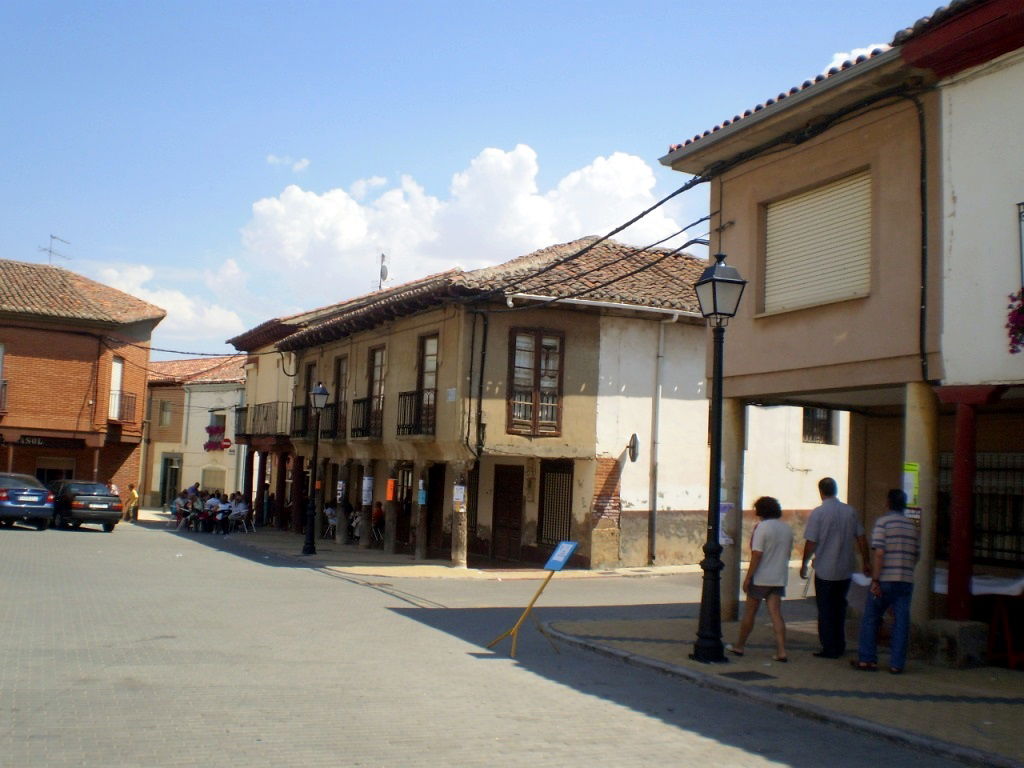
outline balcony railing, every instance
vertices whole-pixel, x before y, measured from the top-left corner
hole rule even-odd
[[[435,389],[425,389],[399,393],[397,435],[434,435],[436,426]]]
[[[291,429],[290,433],[292,437],[311,438],[311,421],[308,406],[302,405],[296,405],[292,407]]]
[[[242,434],[257,435],[287,435],[289,423],[288,419],[291,403],[282,401],[275,401],[248,406],[248,428]]]
[[[249,426],[248,421],[248,406],[240,406],[235,408],[235,436],[244,436],[249,434],[248,430]]]
[[[351,426],[351,438],[380,438],[382,434],[382,420],[384,400],[383,396],[355,399],[352,403]]]
[[[136,401],[137,397],[135,393],[121,390],[111,390],[110,396],[108,415],[108,420],[122,422],[134,422],[136,419]]]
[[[346,432],[346,403],[331,403],[326,405],[321,414],[321,438],[345,440]]]
[[[0,413],[3,413],[7,411],[7,380],[2,380],[0,383]]]

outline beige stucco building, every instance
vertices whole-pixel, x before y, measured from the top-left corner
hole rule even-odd
[[[663,164],[708,180],[715,205],[713,246],[749,281],[742,305],[727,334],[724,393],[734,404],[775,403],[843,409],[850,414],[849,501],[861,510],[867,526],[883,511],[887,488],[907,487],[920,520],[924,553],[916,574],[914,617],[918,623],[947,613],[944,596],[932,596],[935,565],[950,567],[950,617],[987,619],[971,606],[968,584],[972,567],[1012,576],[1024,566],[1024,385],[1024,362],[1008,353],[1005,298],[1022,284],[1019,201],[1024,200],[1024,177],[1014,96],[1022,85],[1020,4],[996,1],[955,3],[897,36],[893,45],[807,82],[671,149]],[[734,437],[750,424],[737,417],[728,426]]]

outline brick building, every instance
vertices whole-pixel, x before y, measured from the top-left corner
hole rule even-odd
[[[34,475],[46,482],[63,476],[117,483],[123,494],[129,482],[138,482],[150,337],[154,327],[166,315],[163,309],[59,267],[0,260],[0,469]]]

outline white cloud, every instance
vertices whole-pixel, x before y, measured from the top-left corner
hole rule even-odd
[[[278,166],[290,166],[291,170],[297,173],[306,169],[310,164],[309,158],[303,158],[296,160],[287,155],[283,156],[279,156],[274,154],[267,154],[266,161],[269,165]]]
[[[413,178],[403,177],[392,187],[382,176],[355,181],[347,191],[336,187],[321,194],[290,184],[278,196],[258,200],[241,236],[246,255],[243,270],[274,277],[268,291],[306,308],[340,300],[375,289],[380,252],[388,253],[393,285],[459,265],[467,269],[497,263],[549,245],[611,230],[654,203],[656,180],[652,168],[640,157],[616,152],[568,174],[549,190],[538,189],[539,162],[535,150],[522,144],[509,151],[491,148],[481,151],[465,169],[453,175],[448,195],[443,199],[428,194]],[[680,228],[666,209],[659,209],[616,237],[631,244],[647,244]]]
[[[833,58],[825,67],[821,72],[826,73],[832,68],[838,68],[846,61],[855,61],[860,55],[869,56],[872,51],[876,49],[880,49],[884,52],[891,47],[885,43],[878,43],[865,46],[867,47],[856,48],[848,52],[837,52],[833,54]]]
[[[174,287],[158,287],[154,285],[161,276],[150,267],[142,265],[113,265],[100,268],[97,280],[164,309],[168,313],[154,333],[155,338],[164,339],[156,346],[170,346],[188,351],[203,352],[222,347],[224,340],[244,330],[248,326],[223,298],[233,296],[232,282],[216,282],[220,279],[238,281],[238,265],[230,260],[218,269],[204,273],[208,288],[191,290]]]

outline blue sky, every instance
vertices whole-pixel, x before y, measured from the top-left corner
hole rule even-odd
[[[762,3],[626,2],[248,2],[8,2],[0,6],[5,41],[0,95],[3,172],[0,176],[0,257],[46,264],[50,233],[70,242],[53,262],[138,295],[169,310],[153,338],[156,346],[195,352],[230,352],[223,340],[266,319],[337,301],[375,288],[376,260],[387,251],[394,280],[403,281],[458,265],[468,268],[495,263],[550,244],[608,230],[686,181],[657,163],[668,147],[825,70],[836,54],[891,40],[895,31],[934,11],[936,0]],[[620,238],[641,245],[706,211],[706,189],[697,188]]]

